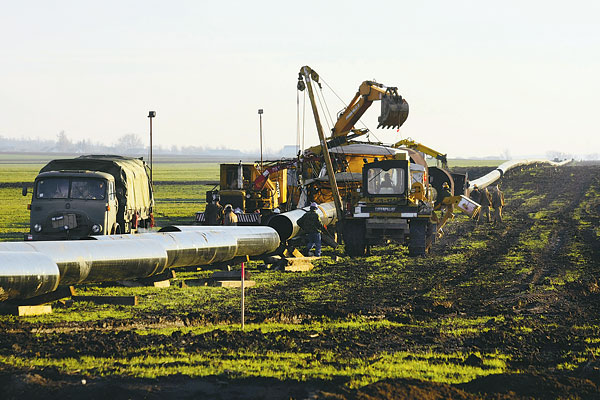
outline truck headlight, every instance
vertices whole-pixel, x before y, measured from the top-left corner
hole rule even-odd
[[[94,224],[91,229],[92,229],[92,232],[96,234],[100,233],[102,230],[102,226],[97,224]]]
[[[39,224],[35,224],[33,228],[34,228],[34,231],[39,233],[40,232],[42,231],[42,226]]]

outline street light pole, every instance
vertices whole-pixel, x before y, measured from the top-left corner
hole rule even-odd
[[[152,149],[153,149],[152,128],[152,119],[156,116],[156,112],[154,111],[149,111],[149,113],[148,117],[150,121],[150,141],[149,148],[150,168],[150,181],[152,185],[153,183],[153,154]]]
[[[261,171],[263,168],[263,143],[262,124],[262,119],[263,109],[258,109],[259,118],[260,122],[260,159]]]

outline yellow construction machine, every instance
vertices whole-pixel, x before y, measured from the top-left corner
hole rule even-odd
[[[241,163],[220,164],[220,182],[218,190],[214,189],[206,193],[207,202],[219,201],[221,205],[231,204],[238,217],[238,224],[243,225],[253,225],[260,224],[263,218],[272,214],[274,210],[279,209],[284,212],[287,208],[288,198],[287,168],[294,162],[282,163],[275,165],[268,164],[262,168],[256,163]],[[199,211],[196,215],[196,222],[204,224],[204,213]]]
[[[382,114],[378,120],[380,128],[399,128],[408,117],[408,104],[398,93],[396,88],[387,88],[372,81],[363,82],[353,100],[339,115],[330,137],[325,138],[313,92],[314,84],[320,85],[318,73],[308,67],[302,67],[297,88],[308,91],[321,145],[308,149],[305,154],[322,154],[322,162],[300,163],[301,183],[308,195],[306,200],[334,201],[347,255],[362,256],[367,252],[370,245],[389,239],[407,243],[410,255],[425,255],[442,226],[453,216],[454,204],[463,209],[473,209],[478,206],[463,195],[457,195],[466,184],[466,175],[454,177],[447,170],[446,155],[411,140],[400,141],[394,146],[349,141],[367,131],[354,129],[354,125],[375,100],[382,100]],[[427,166],[424,154],[430,155],[442,162],[442,168]],[[443,209],[441,218],[436,215],[436,209]]]

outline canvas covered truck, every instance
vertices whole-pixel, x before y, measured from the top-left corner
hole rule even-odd
[[[152,187],[145,162],[141,159],[110,155],[87,155],[69,159],[60,159],[51,161],[41,169],[35,180],[30,208],[30,232],[26,236],[26,240],[52,240],[79,239],[94,235],[124,234],[137,232],[141,228],[149,228],[154,225],[153,216],[154,201]],[[24,188],[24,195],[28,194]]]

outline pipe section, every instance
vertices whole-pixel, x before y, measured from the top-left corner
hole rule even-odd
[[[552,166],[563,166],[570,162],[570,160],[559,162],[555,162],[544,159],[522,159],[518,160],[510,160],[502,164],[492,171],[484,176],[469,182],[469,187],[472,188],[475,184],[480,188],[484,188],[490,185],[502,177],[509,170],[517,167],[538,164],[548,164]]]
[[[279,245],[279,237],[276,231],[269,227],[257,226],[169,226],[162,229],[158,232],[129,235],[94,236],[89,238],[101,241],[109,241],[122,240],[131,241],[145,239],[157,241],[167,251],[167,267],[179,267],[199,265],[208,265],[213,263],[227,261],[237,257],[246,256],[256,256],[270,253],[276,250]]]
[[[168,268],[209,264],[226,261],[246,255],[255,256],[270,253],[276,250],[279,245],[279,234],[271,227],[181,227],[176,226],[167,228],[162,232],[107,236],[97,236],[90,240],[23,242],[0,242],[0,301],[15,298],[25,299],[54,291],[58,285],[65,285],[142,278],[162,273]]]
[[[300,229],[297,222],[304,214],[310,210],[310,206],[303,208],[279,214],[272,217],[269,222],[269,226],[276,230],[282,243],[294,237],[299,233]],[[317,212],[323,225],[328,225],[337,222],[338,218],[334,202],[329,202],[318,205]]]
[[[167,256],[165,248],[157,241],[140,239],[129,241],[94,241],[84,240],[62,241],[18,242],[6,242],[0,243],[0,252],[34,252],[42,254],[48,257],[58,266],[60,273],[59,285],[66,285],[139,278],[146,277],[164,272],[167,264]],[[5,261],[4,256],[0,256],[0,269],[4,269]]]
[[[52,292],[58,287],[60,274],[58,266],[51,258],[46,255],[34,252],[2,251],[0,254],[1,265],[0,272],[0,301],[4,301],[17,298],[22,299],[26,299]]]

